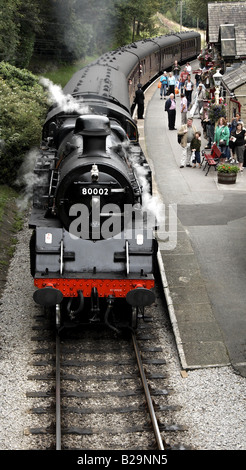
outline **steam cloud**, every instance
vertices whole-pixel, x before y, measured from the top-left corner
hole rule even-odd
[[[17,206],[20,211],[23,211],[27,209],[29,205],[32,200],[33,194],[33,189],[35,185],[43,183],[41,177],[34,173],[34,168],[38,154],[39,154],[39,149],[36,148],[31,150],[26,156],[20,168],[17,180],[15,181],[16,185],[22,188],[20,196],[17,201]]]
[[[150,190],[149,183],[147,178],[148,174],[148,170],[140,164],[139,156],[130,153],[129,158],[138,178],[140,186],[142,187],[142,208],[144,212],[150,213],[156,218],[157,224],[163,223],[164,219],[165,210],[163,204],[158,195],[154,195],[150,194]]]
[[[64,112],[76,112],[81,114],[85,114],[89,112],[88,106],[83,106],[80,99],[79,103],[73,96],[68,94],[66,96],[63,92],[61,86],[55,84],[47,78],[42,77],[40,80],[40,84],[47,89],[50,102],[55,103],[60,107],[61,107]]]

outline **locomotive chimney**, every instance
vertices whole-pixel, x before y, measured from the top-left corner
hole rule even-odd
[[[77,118],[74,133],[79,134],[83,136],[83,153],[88,154],[98,152],[106,152],[106,138],[110,133],[110,123],[109,119],[105,116],[93,115],[85,115]]]

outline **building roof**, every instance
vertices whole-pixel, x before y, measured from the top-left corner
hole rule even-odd
[[[235,42],[236,56],[245,56],[246,54],[246,2],[231,2],[221,3],[215,2],[217,3],[208,3],[208,15],[207,38],[208,43],[218,43],[220,39],[220,30],[222,25],[230,24],[235,26]]]
[[[242,85],[246,83],[246,63],[242,62],[244,63],[239,64],[235,64],[231,67],[226,72],[223,76],[222,80],[222,84],[230,91],[233,91]]]

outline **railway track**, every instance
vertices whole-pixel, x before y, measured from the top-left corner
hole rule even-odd
[[[114,332],[107,329],[99,330],[94,328],[79,332],[68,331],[64,338],[58,335],[54,339],[54,333],[42,316],[38,318],[36,330],[38,334],[34,339],[38,346],[34,352],[33,366],[37,369],[37,373],[29,377],[35,389],[27,391],[27,396],[34,402],[31,410],[34,426],[27,429],[26,434],[31,435],[36,449],[77,450],[161,450],[183,447],[178,443],[184,429],[173,422],[177,408],[168,402],[172,392],[167,385],[166,361],[163,355],[163,348],[159,346],[159,320],[155,318],[140,319],[137,334],[130,334],[118,338]]]

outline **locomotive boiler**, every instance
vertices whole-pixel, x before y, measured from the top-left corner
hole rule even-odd
[[[138,80],[145,83],[161,72],[164,47],[170,47],[170,36],[158,38],[154,41],[142,41],[107,54],[75,74],[63,90],[66,99],[51,106],[43,128],[42,144],[37,156],[34,172],[36,179],[33,197],[33,207],[28,226],[33,230],[30,243],[31,272],[36,289],[33,296],[36,303],[55,313],[57,326],[103,323],[118,331],[125,326],[136,328],[138,313],[154,302],[154,272],[157,248],[154,232],[155,219],[145,207],[145,201],[152,193],[151,170],[139,144],[136,124],[131,115],[133,78],[138,74]],[[156,58],[155,68],[151,70],[141,69],[140,64],[154,54]],[[198,34],[182,36],[185,41],[192,41],[195,45],[189,57],[196,54]],[[173,39],[176,49],[182,42],[174,34]]]

